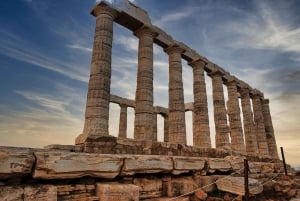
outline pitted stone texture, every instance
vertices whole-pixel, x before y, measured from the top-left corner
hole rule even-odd
[[[35,166],[33,177],[39,179],[59,179],[78,178],[86,176],[89,176],[105,178],[115,178],[119,174],[123,161],[121,157],[116,155],[105,155],[93,154],[79,153],[57,152],[52,152],[48,153],[44,152],[35,152],[36,158],[36,168]]]
[[[57,201],[57,188],[56,186],[46,185],[42,185],[38,186],[25,186],[24,191],[24,201]]]
[[[237,88],[237,82],[234,77],[230,77],[230,78],[227,82],[228,99],[227,106],[228,113],[230,125],[230,129],[231,145],[232,150],[237,152],[244,153],[246,152],[245,148],[243,134],[242,126],[241,122],[240,111],[238,95]]]
[[[178,45],[174,44],[168,47],[165,51],[166,51],[169,57],[169,112],[168,116],[169,124],[168,122],[169,130],[168,135],[169,139],[166,141],[173,143],[177,143],[186,144],[186,134],[185,115],[184,96],[182,76],[182,68],[181,57],[183,50]]]
[[[237,171],[243,172],[244,168],[244,159],[246,159],[245,157],[231,156],[226,156],[224,159],[230,163],[232,170]]]
[[[33,153],[33,150],[24,148],[1,147],[0,147],[0,179],[6,179],[14,177],[22,177],[27,175],[30,174],[35,160]]]
[[[162,179],[160,178],[156,178],[150,177],[152,178],[134,178],[133,183],[135,185],[139,187],[140,189],[140,199],[154,198],[161,197],[162,195]]]
[[[266,133],[266,137],[268,145],[269,152],[271,157],[278,159],[279,158],[278,156],[276,140],[275,138],[273,125],[272,122],[271,113],[270,115],[269,101],[268,99],[264,99],[262,102],[262,109],[264,120],[265,129]]]
[[[23,199],[24,193],[24,189],[22,187],[18,186],[12,186],[14,187],[8,186],[0,186],[0,200],[3,201],[22,201]]]
[[[216,185],[217,183],[217,188],[222,191],[228,192],[239,195],[244,195],[245,193],[244,188],[244,177],[225,177],[218,180],[217,179]],[[258,180],[249,178],[248,180],[249,186],[249,191],[250,195],[256,195],[262,193],[263,189],[263,186]]]
[[[58,200],[78,201],[99,201],[99,199],[95,194],[95,185],[93,184],[88,185],[82,184],[71,184],[69,185],[59,185],[57,186],[57,190]]]
[[[171,157],[165,156],[150,156],[146,155],[142,156],[143,155],[139,156],[133,156],[129,157],[124,160],[124,165],[121,174],[124,175],[133,175],[137,173],[152,173],[167,172],[171,172],[173,169],[173,162]]]
[[[206,161],[204,158],[188,157],[190,158],[184,157],[175,157],[174,155],[173,159],[174,163],[174,169],[172,173],[174,174],[178,174],[185,173],[196,170],[200,171],[204,169],[205,167]]]
[[[139,187],[135,185],[129,184],[109,183],[99,183],[97,184],[96,185],[96,193],[99,198],[99,200],[104,201],[139,201]]]
[[[191,192],[197,188],[197,184],[195,182],[192,177],[188,176],[184,177],[178,178],[172,178],[170,182],[170,191],[168,196],[170,197],[174,197],[178,196]]]
[[[83,132],[76,141],[77,144],[83,143],[87,137],[107,136],[109,133],[108,129],[109,117],[110,86],[111,78],[111,56],[112,50],[113,28],[113,21],[116,16],[115,11],[104,4],[98,4],[93,10],[93,12],[96,17],[96,25],[94,37],[94,44],[92,56],[89,85],[88,88],[87,101],[85,115],[85,120]]]
[[[135,102],[136,105],[135,110],[134,134],[134,138],[138,140],[153,140],[153,79],[153,39],[156,35],[154,31],[153,31],[148,27],[142,27],[136,31],[136,34],[139,39],[138,56],[138,61],[137,84]]]
[[[212,175],[210,176],[201,176],[200,179],[201,183],[201,187],[203,187],[203,191],[207,193],[210,192],[212,192],[216,190],[216,185],[215,183],[218,178],[216,175]]]
[[[229,138],[229,128],[227,124],[227,117],[226,115],[227,113],[225,105],[224,94],[222,77],[224,74],[220,71],[215,71],[210,74],[209,74],[212,78],[213,95],[214,115],[215,127],[216,133],[215,138],[216,144],[216,148],[221,148],[226,147],[226,148],[230,147]]]
[[[207,169],[208,167],[208,172],[213,173],[216,171],[227,172],[231,170],[231,166],[229,162],[227,160],[218,158],[209,158],[207,161],[208,166]]]
[[[243,115],[244,130],[246,146],[246,151],[248,155],[257,155],[258,153],[258,147],[257,143],[255,126],[253,120],[253,113],[252,113],[250,100],[249,89],[247,88],[242,88],[240,91],[241,96],[241,100]]]
[[[3,201],[57,201],[57,189],[55,186],[49,185],[37,185],[35,186],[26,186],[24,187],[20,186],[16,186],[10,187],[12,186],[6,186],[0,187],[0,200]]]
[[[205,63],[201,60],[197,60],[189,64],[193,66],[193,76],[194,80],[193,85],[194,98],[193,113],[193,140],[194,146],[197,146],[205,148],[211,148],[211,144],[209,124],[208,109],[207,97],[204,70]]]
[[[269,154],[268,146],[266,136],[265,128],[264,123],[264,119],[262,111],[261,97],[262,95],[256,92],[255,93],[252,98],[253,108],[254,114],[254,118],[256,130],[256,137],[259,151],[260,155],[264,156],[268,156]]]

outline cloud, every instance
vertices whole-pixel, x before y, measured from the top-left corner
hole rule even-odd
[[[92,48],[88,47],[84,47],[78,44],[71,44],[73,45],[68,45],[66,46],[72,49],[78,49],[85,52],[90,52],[88,53],[92,52]]]

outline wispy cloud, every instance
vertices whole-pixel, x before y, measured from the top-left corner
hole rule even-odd
[[[73,45],[68,45],[66,46],[72,49],[78,49],[85,52],[90,52],[88,53],[92,52],[92,48],[88,47],[84,47],[78,44],[71,44]]]

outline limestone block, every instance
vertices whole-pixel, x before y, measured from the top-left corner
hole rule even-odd
[[[26,186],[24,189],[24,201],[57,201],[57,189],[55,186],[49,185],[42,185],[38,186]]]
[[[228,176],[230,177],[226,177],[219,179],[216,181],[217,187],[219,190],[235,194],[240,195],[244,195],[244,177],[234,177]],[[256,195],[262,193],[263,189],[263,186],[258,180],[249,178],[249,191],[250,195]]]
[[[119,174],[122,164],[122,158],[117,155],[93,154],[82,153],[60,152],[52,152],[48,153],[44,152],[35,153],[37,160],[36,165],[33,176],[34,178],[43,179],[59,179],[78,178],[86,176],[98,177],[103,178],[115,178]]]
[[[159,178],[150,178],[152,179],[144,178],[135,178],[132,183],[140,188],[140,199],[152,198],[161,197],[162,195],[162,180]]]
[[[133,175],[136,173],[150,173],[167,172],[171,172],[173,169],[173,162],[171,158],[172,157],[164,156],[157,156],[141,155],[137,155],[135,156],[129,157],[124,160],[124,165],[121,174],[124,175]]]
[[[205,201],[206,200],[208,196],[207,193],[206,194],[203,190],[199,189],[200,190],[196,190],[194,194],[194,200]]]
[[[190,192],[196,189],[197,188],[197,184],[195,182],[192,177],[188,176],[184,177],[176,178],[172,178],[171,183],[171,190],[169,195],[167,196],[174,197],[179,196]]]
[[[275,169],[275,165],[272,163],[262,163],[261,166],[261,172],[264,173],[274,173]]]
[[[215,183],[218,178],[216,176],[212,175],[210,176],[201,176],[201,187],[206,187],[202,189],[204,190],[203,191],[207,192],[205,193],[212,192],[215,190],[216,190],[216,185]]]
[[[23,196],[24,191],[22,187],[16,186],[13,187],[9,186],[0,186],[0,200],[3,201],[19,201],[23,200],[22,196]]]
[[[207,160],[208,166],[208,170],[210,173],[214,173],[216,171],[226,172],[231,170],[231,166],[229,162],[227,160],[219,158],[210,158]]]
[[[233,156],[226,156],[224,159],[230,163],[231,167],[234,171],[242,170],[243,172],[244,165],[244,161],[245,157]]]
[[[178,157],[174,156],[173,158],[174,164],[174,169],[172,173],[175,174],[187,173],[187,172],[196,170],[200,171],[204,169],[206,161],[204,160],[206,159],[195,157]]]
[[[0,147],[0,179],[5,179],[13,177],[21,177],[31,173],[32,167],[34,163],[35,159],[33,155],[33,149],[23,148],[4,147]]]
[[[109,183],[99,183],[97,184],[96,185],[96,194],[101,201],[139,201],[139,187],[135,185],[129,184]]]
[[[250,173],[261,173],[261,162],[252,162],[250,161],[248,162],[249,168]]]

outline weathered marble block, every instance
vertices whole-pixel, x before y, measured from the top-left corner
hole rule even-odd
[[[174,164],[174,170],[171,172],[176,175],[177,174],[186,173],[193,170],[194,172],[195,170],[199,171],[203,170],[205,167],[206,161],[204,158],[192,157],[178,157],[174,156],[173,158]]]
[[[15,186],[11,187],[12,186],[6,186],[0,187],[0,200],[3,201],[53,201],[57,201],[57,189],[55,186],[49,185],[38,185],[34,186],[27,186],[23,187],[19,186]]]
[[[239,195],[243,195],[245,194],[244,187],[244,177],[225,177],[218,180],[217,179],[216,185],[217,183],[217,188],[222,191],[228,192]],[[258,180],[249,178],[248,182],[249,184],[249,191],[250,195],[256,195],[262,193],[263,189],[263,186]]]
[[[141,199],[152,198],[161,197],[162,195],[162,179],[158,178],[134,178],[133,183],[135,185],[139,187],[140,189],[140,197]]]
[[[139,201],[139,187],[135,185],[129,184],[109,183],[99,183],[97,184],[96,185],[96,194],[101,201]]]
[[[159,156],[141,155],[137,155],[135,156],[127,156],[129,157],[124,160],[124,165],[122,170],[121,175],[133,175],[137,173],[152,173],[167,172],[171,172],[173,169],[173,162],[171,157],[165,156]]]
[[[48,153],[44,152],[35,153],[37,160],[33,175],[34,178],[45,179],[59,179],[78,178],[88,176],[103,178],[115,178],[119,173],[124,160],[120,156],[116,155],[94,154],[81,153],[63,152],[52,152]]]
[[[224,160],[226,159],[216,158],[210,158],[207,160],[208,166],[208,170],[210,173],[214,173],[216,171],[226,172],[231,170],[231,166],[229,162],[230,161]]]
[[[7,179],[13,177],[20,177],[25,176],[31,173],[32,167],[34,163],[35,160],[32,149],[24,148],[3,147],[0,147],[0,179]]]

